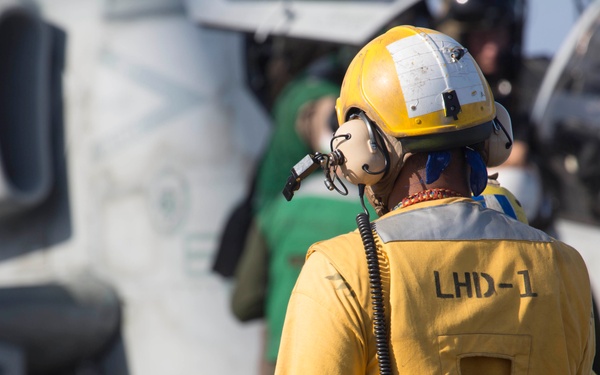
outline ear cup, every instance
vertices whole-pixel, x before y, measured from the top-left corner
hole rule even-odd
[[[487,155],[486,165],[489,167],[499,166],[507,160],[511,152],[512,148],[513,135],[511,118],[508,112],[504,106],[497,102],[496,103],[496,118],[494,121],[494,128],[490,138],[486,141]]]
[[[356,185],[363,184],[368,186],[377,183],[384,175],[383,171],[386,165],[385,157],[382,151],[375,141],[373,133],[374,129],[369,128],[371,125],[361,119],[352,119],[340,126],[334,135],[333,146],[334,150],[340,151],[344,157],[344,162],[340,167],[345,178],[351,183]],[[374,174],[367,173],[365,169],[371,172],[382,172]]]

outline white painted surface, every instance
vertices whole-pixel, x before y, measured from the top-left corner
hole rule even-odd
[[[72,207],[75,228],[73,239],[57,248],[31,256],[30,264],[38,264],[48,278],[80,272],[93,272],[110,281],[117,289],[124,302],[124,336],[131,375],[250,374],[257,368],[260,351],[260,327],[258,323],[242,324],[234,319],[229,310],[229,284],[210,270],[219,234],[229,211],[243,194],[254,162],[264,144],[269,126],[267,116],[243,87],[241,39],[238,34],[198,28],[181,12],[140,14],[134,17],[106,19],[104,3],[100,1],[40,0],[45,17],[68,32],[65,92],[67,141]],[[15,274],[26,268],[20,259],[20,266],[2,265]]]
[[[600,252],[598,246],[600,243],[600,227],[588,225],[571,221],[559,220],[557,226],[558,235],[561,240],[578,250],[584,259],[587,265],[593,289],[600,302]]]

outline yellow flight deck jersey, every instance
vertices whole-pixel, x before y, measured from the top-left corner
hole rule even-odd
[[[393,369],[393,374],[461,374],[510,375],[590,374],[595,348],[590,282],[584,261],[576,250],[538,230],[497,211],[483,207],[468,198],[449,198],[417,204],[388,213],[374,222],[375,239],[379,254]],[[314,245],[308,251],[307,259],[290,299],[275,374],[328,375],[379,374],[372,322],[373,314],[365,253],[358,230]]]

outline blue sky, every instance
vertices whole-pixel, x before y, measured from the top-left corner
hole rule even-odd
[[[529,0],[528,5],[528,21],[525,31],[524,49],[527,56],[541,55],[553,55],[558,49],[579,16],[576,9],[574,0]]]

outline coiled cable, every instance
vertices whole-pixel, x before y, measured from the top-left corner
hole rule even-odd
[[[364,212],[359,213],[356,218],[358,228],[363,244],[365,251],[368,269],[373,311],[373,326],[376,343],[376,351],[379,365],[380,375],[385,375],[392,374],[387,326],[385,320],[385,313],[383,293],[379,263],[376,247],[368,212],[364,203],[364,191],[365,185],[360,184],[359,186],[359,194]]]

